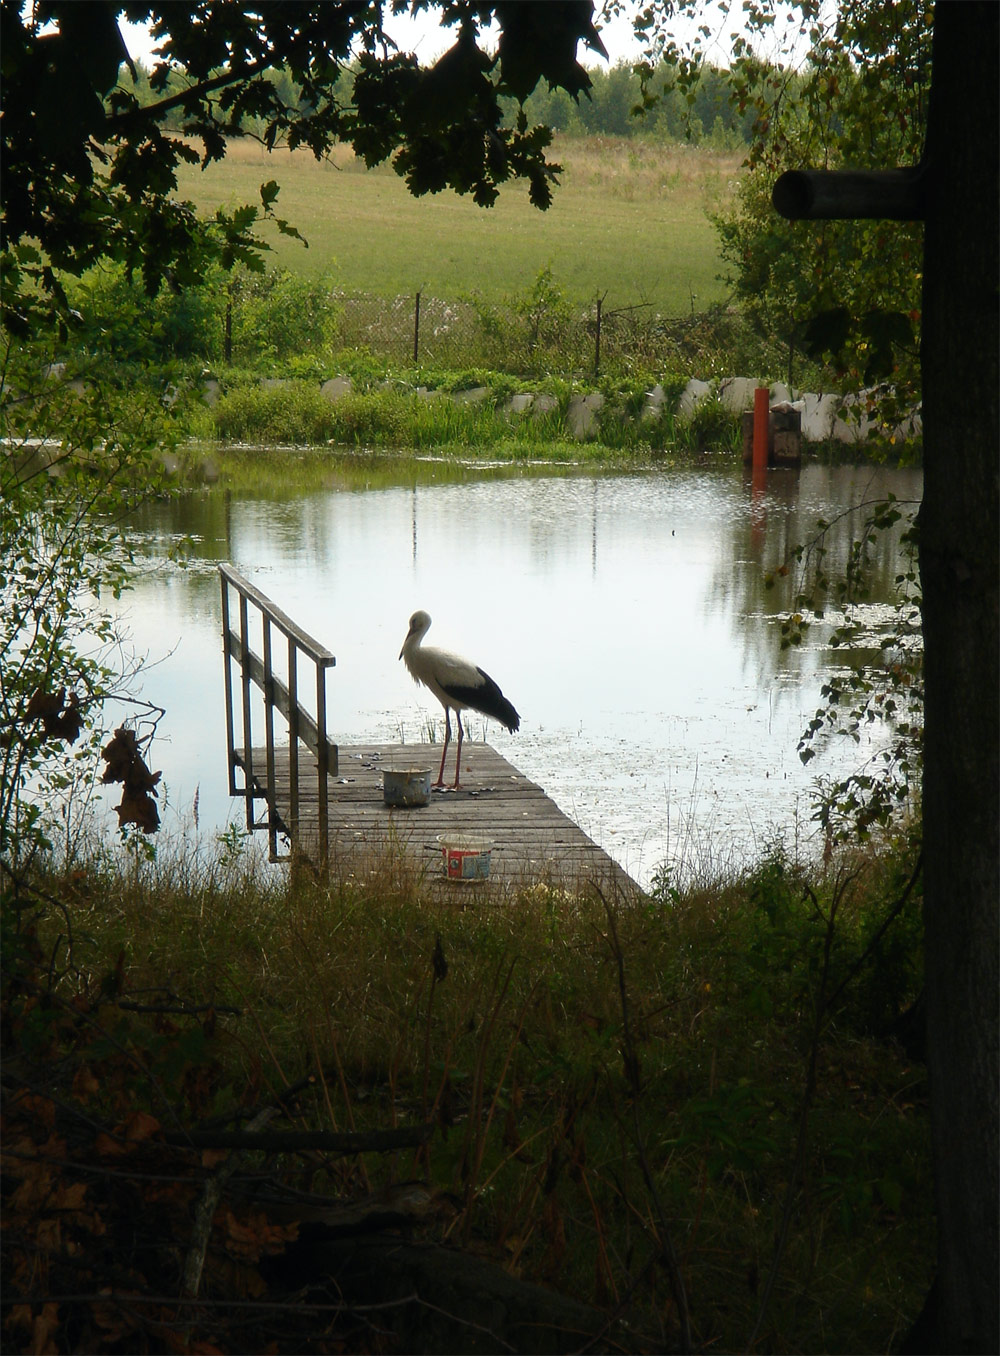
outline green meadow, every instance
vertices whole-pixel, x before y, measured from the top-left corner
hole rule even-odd
[[[271,262],[304,277],[329,277],[348,291],[361,290],[387,296],[418,291],[445,298],[478,292],[487,302],[525,293],[543,268],[549,267],[569,300],[586,302],[605,295],[607,308],[644,304],[667,316],[690,314],[726,298],[717,238],[708,214],[726,203],[740,174],[741,155],[685,145],[606,138],[556,140],[551,157],[564,167],[549,211],[533,208],[524,185],[507,185],[493,209],[481,209],[470,199],[447,193],[416,200],[389,165],[369,171],[347,151],[320,163],[307,151],[268,153],[251,141],[232,145],[225,160],[206,169],[182,166],[178,192],[203,212],[259,200],[260,185],[274,178],[281,188],[275,214],[293,225],[309,244],[282,236],[271,222],[261,232],[272,248]]]

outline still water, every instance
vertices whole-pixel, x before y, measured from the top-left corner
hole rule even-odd
[[[921,493],[920,471],[839,467],[773,471],[756,487],[739,469],[606,474],[411,466],[394,485],[360,489],[338,474],[319,490],[269,497],[210,491],[147,506],[131,525],[143,572],[122,605],[136,651],[149,657],[140,690],[165,710],[149,762],[163,771],[166,831],[190,826],[195,797],[201,834],[211,836],[242,815],[227,793],[218,562],[227,560],[338,658],[327,682],[331,736],[343,745],[425,742],[429,722],[443,735],[440,706],[424,689],[416,689],[397,658],[411,612],[424,607],[434,619],[427,643],[457,649],[490,672],[521,713],[521,731],[513,736],[469,712],[469,735],[488,738],[643,884],[665,862],[681,877],[727,867],[782,835],[795,851],[815,849],[810,796],[816,773],[842,774],[872,751],[839,745],[804,768],[796,752],[797,738],[819,703],[821,684],[846,658],[827,644],[831,623],[818,624],[800,648],[780,650],[780,616],[792,601],[792,575],[768,592],[763,577],[824,518],[833,523],[826,562],[834,568],[867,515],[858,505],[889,492],[915,504]],[[870,615],[873,626],[885,615],[898,560],[896,539],[878,544]],[[191,544],[187,566],[172,564],[170,551],[185,537]]]

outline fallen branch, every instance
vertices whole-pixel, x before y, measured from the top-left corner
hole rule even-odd
[[[355,1200],[326,1199],[319,1197],[270,1196],[265,1192],[246,1195],[247,1202],[264,1212],[270,1221],[278,1224],[323,1225],[323,1238],[329,1239],[377,1232],[457,1214],[460,1202],[452,1194],[417,1181],[392,1183],[381,1192]]]
[[[197,1297],[213,1221],[225,1183],[232,1175],[239,1164],[239,1155],[234,1153],[216,1169],[206,1183],[200,1199],[195,1208],[191,1240],[186,1254],[181,1293],[183,1297]],[[263,1125],[276,1113],[271,1110],[264,1110],[252,1125]]]
[[[116,1005],[119,1009],[141,1013],[147,1013],[161,1015],[175,1015],[194,1016],[204,1013],[215,1013],[238,1016],[242,1016],[242,1009],[212,1004],[196,1005],[188,1005],[183,1003],[143,1004],[130,1000],[117,999]]]
[[[270,1152],[328,1152],[348,1155],[363,1152],[389,1152],[401,1148],[420,1147],[430,1138],[434,1128],[432,1122],[416,1126],[366,1132],[304,1131],[273,1132],[194,1130],[180,1133],[170,1132],[163,1137],[168,1144],[201,1149],[227,1149]]]

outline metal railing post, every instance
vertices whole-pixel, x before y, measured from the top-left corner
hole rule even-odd
[[[269,616],[262,614],[264,674],[263,682],[265,734],[266,786],[272,790],[275,785],[274,706],[274,690],[271,624]],[[277,855],[277,816],[273,795],[268,798],[267,813],[269,853],[273,860]]]
[[[316,672],[316,690],[318,749],[317,754],[318,774],[318,821],[320,861],[324,870],[328,862],[329,812],[329,752],[326,717],[326,667],[317,663]]]
[[[297,647],[294,640],[289,637],[288,644],[289,741],[289,802],[290,820],[289,829],[293,844],[297,844],[299,829],[299,719],[297,661]]]
[[[222,599],[223,652],[224,666],[226,732],[227,752],[228,780],[229,795],[235,797],[238,793],[236,782],[236,761],[234,726],[234,709],[232,689],[232,653],[229,598],[229,581],[224,574],[220,574]]]
[[[329,776],[337,773],[338,749],[328,738],[325,670],[337,663],[334,656],[299,627],[229,565],[219,565],[222,582],[223,647],[227,709],[227,752],[230,792],[246,797],[248,829],[268,827],[270,860],[278,861],[277,835],[287,830],[294,850],[299,846],[301,828],[299,746],[300,739],[316,757],[319,852],[325,866],[329,853]],[[266,785],[260,789],[254,778],[251,707],[251,687],[255,683],[264,693]],[[289,735],[289,805],[279,812],[274,717],[275,709],[287,720]],[[300,652],[316,666],[316,719],[300,704],[298,692],[298,656]],[[235,716],[231,667],[234,659],[239,659],[243,749],[235,749]],[[288,660],[287,684],[274,673],[274,626],[286,637]],[[261,616],[262,655],[255,654],[250,642],[249,609],[251,603]],[[266,798],[269,813],[266,822],[255,822],[253,800],[260,795]],[[233,628],[229,588],[235,589],[239,599],[239,634]],[[242,791],[236,788],[235,771],[241,763],[247,780]]]
[[[252,831],[255,827],[255,819],[253,809],[253,786],[254,782],[252,744],[251,709],[251,680],[248,613],[248,602],[246,597],[241,591],[239,609],[240,625],[242,714],[243,718],[244,762],[247,828]]]

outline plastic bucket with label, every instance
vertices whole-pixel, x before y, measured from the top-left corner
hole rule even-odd
[[[438,840],[442,847],[444,873],[448,880],[468,882],[489,879],[492,845],[489,840],[477,836],[462,834],[440,834]]]

